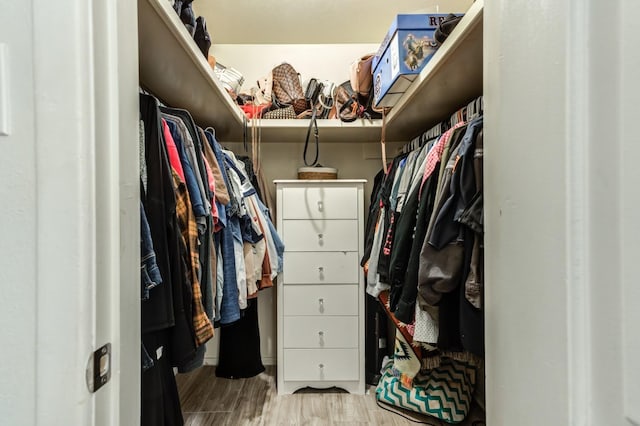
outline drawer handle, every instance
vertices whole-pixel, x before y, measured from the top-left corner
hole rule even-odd
[[[319,364],[319,368],[322,369],[324,368],[324,364],[320,363],[322,364]]]
[[[320,338],[322,338],[324,336],[324,332],[323,331],[319,331],[318,333]]]
[[[318,267],[318,271],[321,278],[323,277],[324,273],[324,269],[321,265],[321,267]]]
[[[324,299],[322,298],[320,298],[318,299],[319,303],[319,310],[322,314],[324,311]]]
[[[323,203],[322,201],[318,201],[317,203],[318,209],[321,213],[323,211],[324,207]]]

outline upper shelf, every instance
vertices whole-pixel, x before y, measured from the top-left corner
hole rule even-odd
[[[138,0],[139,61],[140,83],[142,87],[148,90],[166,104],[173,107],[187,109],[199,125],[203,127],[214,126],[219,139],[226,141],[242,140],[243,114],[231,99],[175,12],[167,0]]]
[[[335,119],[317,119],[319,139],[320,143],[331,142],[373,142],[380,141],[381,129],[381,120],[371,120],[373,121],[359,119],[353,122],[348,123]],[[304,142],[306,138],[307,130],[309,126],[309,119],[262,119],[259,124],[262,141],[277,142]],[[313,130],[310,136],[310,141],[313,141]]]
[[[227,93],[167,0],[138,0],[139,40],[139,68],[141,85],[169,106],[186,109],[190,112],[197,124],[203,127],[215,127],[218,138],[226,142],[241,141],[243,137],[244,115]],[[344,123],[339,120],[318,120],[320,142],[371,142],[380,140],[381,120],[367,121],[361,120],[351,123]],[[272,120],[260,121],[262,140],[266,142],[304,142],[309,120]],[[250,137],[250,123],[246,135]]]
[[[201,127],[214,126],[219,139],[226,142],[242,141],[244,132],[244,115],[227,93],[167,0],[138,0],[140,84],[169,106],[187,109]],[[387,117],[386,141],[408,141],[439,122],[449,117],[453,112],[481,94],[483,85],[482,68],[483,0],[476,0],[446,41],[438,50]],[[320,142],[378,142],[381,134],[381,120],[344,123],[338,120],[318,120]],[[304,142],[309,120],[261,120],[261,137],[263,142]],[[250,138],[250,123],[246,134]]]
[[[450,117],[454,112],[482,94],[483,88],[483,12],[484,0],[476,0],[442,46],[440,47],[396,105],[392,109],[387,118],[386,139],[391,141],[409,141],[434,125]]]

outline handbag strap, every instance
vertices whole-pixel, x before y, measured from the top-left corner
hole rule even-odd
[[[257,116],[254,114],[251,119],[251,151],[252,165],[255,172],[259,165],[259,157],[257,136],[258,130]]]
[[[389,171],[387,167],[386,150],[386,124],[387,110],[388,109],[384,108],[382,114],[383,120],[381,132],[381,138],[380,142],[381,146],[382,162],[384,174],[387,175]]]
[[[251,104],[253,110],[251,116],[251,141],[252,163],[255,175],[259,173],[261,164],[261,145],[261,130],[262,110],[258,111],[257,109],[260,105],[256,105],[255,96]],[[246,125],[246,115],[245,117],[245,127]]]
[[[308,128],[305,142],[303,158],[305,166],[314,166],[318,163],[319,149],[319,135],[316,118],[316,113],[317,113],[315,105],[312,108],[312,114]],[[307,153],[311,132],[312,126],[314,130],[315,147],[316,149],[315,157],[313,162],[309,164],[307,160]]]
[[[244,153],[248,152],[248,146],[247,137],[248,139],[247,131],[248,127],[247,118],[246,114],[244,115],[243,116],[243,143]],[[254,109],[253,113],[255,114],[255,106],[252,102],[253,109]]]
[[[327,100],[323,93],[320,93],[318,97],[318,101],[322,107],[326,109],[330,109],[332,105],[332,102],[326,102]],[[331,98],[328,98],[328,100],[331,100]]]

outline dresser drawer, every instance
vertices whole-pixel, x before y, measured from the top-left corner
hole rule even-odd
[[[359,306],[358,289],[358,285],[283,285],[283,291],[284,315],[289,316],[311,316],[358,315]]]
[[[341,284],[357,284],[359,280],[359,260],[357,252],[285,252],[284,257],[284,280],[285,284],[316,284],[320,283]]]
[[[284,318],[284,348],[357,348],[359,343],[358,336],[358,316],[334,316],[330,317],[320,316],[300,316],[292,317],[288,316]]]
[[[358,357],[358,349],[284,349],[284,379],[294,381],[341,381],[358,380],[360,375]]]
[[[281,210],[283,219],[358,219],[358,207],[357,200],[358,191],[356,187],[340,188],[312,187],[283,188],[283,207]]]
[[[359,240],[358,231],[358,220],[284,220],[282,232],[286,251],[358,251],[358,244]]]

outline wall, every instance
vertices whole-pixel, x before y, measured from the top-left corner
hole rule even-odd
[[[259,44],[241,45],[237,44],[213,45],[210,52],[223,64],[237,69],[246,77],[242,90],[247,92],[257,79],[263,76],[275,66],[284,61],[290,62],[302,76],[303,80],[313,77],[334,81],[339,83],[348,79],[349,65],[362,54],[375,51],[379,45],[373,43],[363,44],[306,44],[276,45]],[[364,178],[369,181],[365,186],[366,208],[368,208],[370,195],[374,176],[382,167],[379,141],[375,140],[368,143],[352,143],[348,141],[323,144],[320,132],[320,153],[319,162],[323,165],[338,168],[340,178]],[[303,154],[304,140],[297,143],[262,142],[261,147],[262,168],[268,182],[278,179],[293,179],[297,177],[297,168],[304,165],[302,158]],[[273,290],[267,289],[260,293],[258,306],[261,337],[261,350],[264,364],[276,364],[276,298]],[[208,344],[206,362],[210,364],[217,364],[219,333],[217,333],[213,341]],[[392,158],[402,143],[387,143],[387,157]],[[226,146],[239,154],[245,153],[241,143],[231,143]],[[271,184],[271,194],[275,206],[275,186]],[[309,146],[313,153],[314,146]]]
[[[568,196],[566,181],[567,145],[568,141],[566,31],[568,7],[562,2],[545,2],[545,8],[527,0],[486,1],[484,14],[485,82],[485,202],[486,330],[487,424],[493,426],[510,425],[568,425],[568,333],[566,200]]]
[[[33,67],[33,41],[32,1],[3,2],[0,17],[0,43],[6,46],[6,85],[0,92],[7,91],[10,122],[10,136],[0,136],[0,183],[0,241],[0,287],[2,294],[0,305],[0,339],[3,348],[0,352],[0,418],[3,424],[34,425],[36,414],[36,309],[38,296],[36,290],[36,188]]]
[[[306,82],[309,78],[327,79],[339,84],[349,79],[349,65],[362,55],[376,51],[379,44],[370,43],[366,44],[285,44],[281,45],[241,44],[213,45],[210,52],[223,65],[235,68],[245,76],[245,82],[241,90],[250,94],[250,88],[256,85],[257,79],[267,75],[271,69],[283,62],[288,62],[301,74],[301,78]]]
[[[633,47],[640,34],[637,0],[548,2],[498,0],[487,2],[485,10],[485,96],[486,106],[485,165],[487,386],[487,425],[640,425],[640,372],[636,361],[640,349],[637,271],[640,235],[637,218],[640,201],[638,194],[638,147],[636,106],[640,91],[637,77],[638,59]],[[604,16],[612,31],[599,31]]]
[[[140,318],[141,305],[139,301],[140,270],[139,211],[139,147],[138,62],[137,26],[137,15],[132,10],[130,0],[117,0],[117,46],[118,102],[114,107],[118,112],[119,136],[119,151],[120,157],[117,161],[119,170],[119,197],[120,243],[116,251],[120,257],[120,278],[116,286],[120,296],[119,330],[112,330],[120,342],[119,362],[114,367],[114,374],[120,375],[120,388],[116,390],[119,398],[119,422],[115,422],[121,425],[138,423],[141,408],[139,403],[140,387],[140,361],[138,356],[140,351],[141,331],[140,327],[132,327],[130,321]]]
[[[464,12],[472,4],[472,0],[458,0],[450,2],[404,0],[399,2],[331,2],[250,2],[224,1],[213,3],[194,3],[194,11],[207,19],[213,42],[210,52],[223,65],[235,68],[243,74],[245,81],[241,91],[249,93],[256,80],[264,76],[275,66],[283,62],[291,63],[305,82],[310,78],[326,79],[339,84],[349,79],[349,65],[362,55],[376,51],[396,13]],[[364,178],[369,181],[365,186],[365,203],[368,208],[373,179],[381,167],[380,145],[377,140],[370,143],[323,143],[320,135],[320,164],[338,168],[340,178]],[[296,144],[276,143],[262,143],[262,165],[267,180],[296,178],[296,169],[303,165],[303,140]],[[273,290],[264,290],[259,297],[259,317],[263,361],[268,364],[276,363],[275,299]],[[208,346],[206,362],[217,364],[219,332]],[[365,10],[368,24],[358,27],[353,17]],[[387,155],[391,159],[402,143],[387,143]],[[242,144],[229,144],[236,153],[243,153]],[[304,17],[304,31],[292,30],[300,26],[300,17]],[[272,184],[272,195],[275,203],[275,188]],[[275,22],[279,28],[269,30]],[[274,12],[278,17],[269,18]]]
[[[640,156],[640,147],[636,132],[637,114],[636,103],[640,96],[640,82],[637,77],[637,71],[640,67],[640,56],[636,54],[620,54],[620,52],[633,52],[633,44],[638,39],[640,31],[637,22],[640,12],[640,3],[632,0],[623,0],[620,9],[621,23],[618,37],[623,43],[618,53],[621,70],[618,91],[619,105],[615,112],[619,116],[622,142],[618,158],[621,163],[621,172],[619,176],[621,183],[619,205],[621,214],[620,229],[621,275],[622,293],[609,295],[616,302],[622,302],[621,316],[623,325],[621,338],[623,390],[622,413],[630,423],[640,424],[640,370],[637,363],[637,356],[640,351],[640,334],[637,329],[640,322],[640,312],[637,301],[640,300],[640,288],[637,281],[637,264],[640,257],[640,227],[635,213],[640,205],[640,193],[637,186],[640,181],[640,170],[637,166],[637,160]],[[610,414],[606,409],[612,406],[614,411],[618,406],[606,402],[598,414],[600,419]],[[610,335],[610,324],[602,324],[602,335]],[[610,362],[615,364],[618,360],[614,350],[607,353],[614,358]],[[610,383],[603,386],[611,387]]]
[[[436,13],[463,12],[469,8],[473,0],[429,0],[425,1],[411,0],[308,0],[304,1],[292,0],[267,0],[258,2],[250,0],[218,0],[214,2],[194,2],[194,11],[206,17],[212,38],[214,44],[249,44],[256,43],[273,44],[358,43],[379,43],[383,38],[394,16],[399,13]]]
[[[137,64],[130,61],[138,55],[130,35],[122,58],[117,46],[117,10],[115,2],[59,1],[35,0],[19,2],[3,2],[0,18],[0,44],[6,44],[6,85],[0,93],[8,93],[10,136],[0,136],[0,195],[3,201],[0,205],[0,284],[3,290],[0,305],[0,337],[3,346],[0,362],[0,423],[10,425],[82,425],[133,424],[139,420],[139,328],[120,334],[121,321],[130,328],[139,316],[139,253],[137,183]],[[95,394],[89,392],[86,375],[87,363],[95,348],[107,342],[113,342],[112,379]],[[120,194],[119,156],[120,135],[133,172],[122,176],[125,185]],[[127,199],[121,206],[135,214],[126,220],[129,233],[120,241],[120,196]],[[120,250],[134,252],[123,263],[134,274],[120,286]],[[126,70],[126,75],[119,77],[117,70]],[[119,112],[126,114],[120,121]]]
[[[373,184],[373,178],[381,168],[380,143],[348,143],[320,143],[320,163],[324,165],[334,167],[339,170],[339,178],[364,178],[368,180],[365,186],[365,209],[368,209],[370,195]],[[262,159],[261,163],[263,172],[267,181],[272,182],[276,179],[295,179],[298,167],[302,166],[303,144],[275,143],[269,143],[261,144]],[[276,302],[275,293],[271,288],[259,293],[259,322],[261,338],[261,352],[264,364],[276,364]],[[217,364],[219,331],[213,341],[208,344],[206,358],[206,362],[210,364]],[[244,152],[242,144],[235,143],[225,145],[236,153],[240,154]],[[390,158],[400,145],[396,144],[388,144],[387,148]],[[273,202],[275,206],[275,185],[270,185]]]

